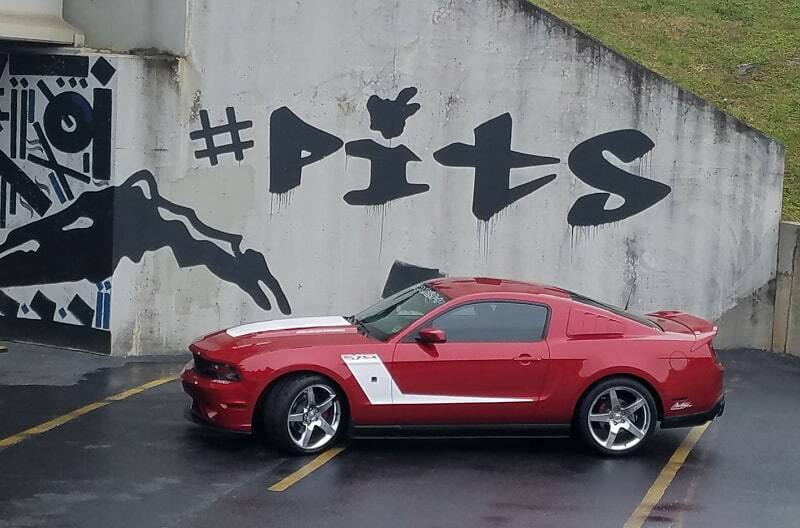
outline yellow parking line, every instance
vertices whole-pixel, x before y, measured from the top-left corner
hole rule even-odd
[[[268,491],[280,492],[284,491],[332,459],[344,450],[344,447],[335,447],[323,452],[310,462],[270,487]]]
[[[147,390],[169,382],[178,379],[177,375],[166,376],[111,396],[99,401],[87,405],[48,421],[6,438],[0,440],[0,450],[11,446],[31,437],[51,430],[92,411],[106,406],[113,402],[123,400],[129,397]]]
[[[626,523],[622,528],[641,528],[653,509],[661,499],[697,442],[711,423],[700,426],[694,427],[685,438],[673,454]]]

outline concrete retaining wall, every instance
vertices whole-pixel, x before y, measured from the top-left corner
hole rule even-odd
[[[233,9],[224,2],[190,1],[186,23],[185,57],[87,54],[90,69],[102,58],[116,69],[107,87],[90,74],[88,88],[58,88],[58,71],[42,71],[28,80],[35,91],[41,79],[56,93],[77,91],[93,109],[97,88],[112,91],[111,177],[72,182],[75,198],[60,202],[46,166],[9,154],[9,129],[0,130],[0,149],[51,199],[52,207],[30,213],[20,207],[0,232],[0,278],[6,300],[0,330],[40,338],[44,326],[56,341],[99,334],[105,350],[119,355],[182,351],[191,338],[213,329],[256,319],[355,312],[395,284],[434,274],[503,276],[552,283],[640,311],[678,308],[718,321],[733,344],[770,348],[772,323],[770,289],[775,277],[784,154],[782,146],[522,0],[406,1],[399,6],[344,0],[337,3],[246,0]],[[88,215],[103,215],[113,228],[71,239],[69,224]],[[60,162],[81,173],[84,152],[93,157],[94,142],[75,152],[54,151]],[[73,134],[71,117],[49,142],[74,151],[58,137]],[[33,240],[42,246],[35,252],[9,256],[8,250]],[[33,258],[43,266],[38,274],[20,272]],[[13,89],[7,69],[0,80],[7,98]],[[39,106],[28,126],[44,121],[46,106]],[[86,131],[103,146],[106,137],[92,125]],[[100,267],[79,256],[99,251]]]

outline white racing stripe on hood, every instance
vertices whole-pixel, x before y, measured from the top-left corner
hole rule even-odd
[[[295,318],[261,322],[246,324],[231,328],[225,331],[232,337],[238,337],[250,334],[271,331],[289,330],[322,327],[338,327],[351,326],[351,324],[341,316],[328,316],[322,317]]]

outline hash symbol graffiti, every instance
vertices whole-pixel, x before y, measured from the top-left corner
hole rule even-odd
[[[218,158],[220,154],[233,153],[237,161],[244,161],[244,150],[255,147],[252,140],[241,141],[240,131],[252,128],[253,122],[249,120],[239,122],[236,118],[234,107],[225,108],[227,123],[212,127],[210,123],[207,110],[200,110],[199,115],[201,128],[190,133],[190,139],[195,140],[204,140],[206,148],[195,151],[194,155],[196,159],[208,158],[212,167],[219,164]],[[226,134],[230,135],[230,143],[219,145],[215,142],[215,137]]]

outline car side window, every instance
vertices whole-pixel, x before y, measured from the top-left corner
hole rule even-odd
[[[473,303],[457,307],[434,319],[429,326],[445,330],[448,342],[535,342],[543,339],[548,317],[548,308],[544,305],[510,302],[490,302]]]

